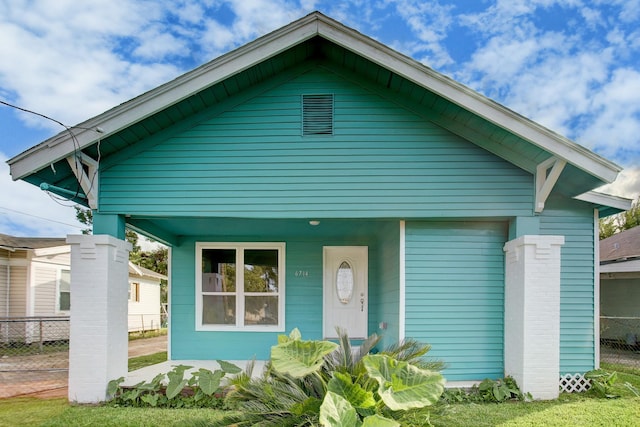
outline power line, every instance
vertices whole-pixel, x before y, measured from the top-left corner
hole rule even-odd
[[[0,206],[0,210],[1,209],[28,216],[31,217],[37,218],[43,220],[60,224],[72,227],[77,228],[82,230],[84,228],[82,226],[67,223],[43,217],[16,210],[13,209]]]

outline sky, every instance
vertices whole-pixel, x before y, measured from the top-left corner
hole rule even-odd
[[[597,191],[634,199],[640,195],[640,0],[471,0],[463,1],[385,0],[322,1],[308,0],[0,0],[0,100],[46,115],[69,126],[84,121],[273,30],[317,10],[409,56],[537,122],[573,140],[625,168],[616,182]],[[0,233],[22,236],[62,236],[81,232],[71,202],[53,198],[29,183],[12,181],[6,161],[65,128],[47,119],[0,105]]]

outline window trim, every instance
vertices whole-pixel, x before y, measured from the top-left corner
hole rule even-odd
[[[71,283],[71,269],[66,267],[61,267],[57,269],[56,292],[56,312],[62,314],[69,314],[71,309],[61,309],[60,304],[60,298],[63,291],[61,290],[62,278],[63,271],[67,271],[69,275],[69,290],[64,292],[69,294],[69,303],[70,305]]]
[[[128,301],[131,302],[139,303],[140,301],[140,286],[141,288],[140,282],[129,281],[129,296]]]
[[[286,249],[286,243],[280,242],[196,242],[195,251],[195,331],[224,331],[247,332],[285,332],[285,289],[286,265],[285,261]],[[244,262],[244,251],[253,249],[270,249],[278,251],[278,290],[277,294],[278,300],[278,325],[244,325],[244,287],[238,284],[244,276]],[[202,324],[203,305],[202,276],[202,253],[203,249],[232,249],[236,251],[236,265],[238,266],[236,276],[236,309],[237,313],[235,325],[222,325]]]

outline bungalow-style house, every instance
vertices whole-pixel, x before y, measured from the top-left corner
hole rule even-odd
[[[624,343],[632,346],[640,344],[640,226],[636,226],[600,241],[600,314],[603,318],[601,326],[601,337],[605,342]]]
[[[431,355],[448,363],[444,375],[452,383],[468,382],[513,375],[523,390],[540,399],[557,397],[560,375],[587,372],[598,365],[596,230],[599,216],[629,208],[629,201],[591,192],[615,179],[621,168],[590,151],[376,41],[316,12],[258,39],[54,137],[9,160],[12,176],[89,206],[94,211],[94,234],[67,237],[72,249],[72,323],[69,398],[78,402],[104,400],[107,381],[126,374],[126,258],[125,225],[170,247],[170,360],[267,358],[277,336],[298,327],[306,339],[335,338],[335,326],[345,327],[353,340],[382,333],[384,346],[409,337],[432,344]],[[89,316],[103,319],[88,326],[81,321]]]
[[[70,313],[71,292],[70,285],[70,257],[71,248],[63,238],[17,237],[0,233],[0,318],[23,319],[23,322],[5,323],[5,328],[0,329],[0,339],[4,341],[16,340],[21,341],[69,339],[69,323],[62,321],[58,317],[66,318]],[[160,304],[160,282],[167,277],[129,261],[128,270],[128,331],[159,329],[161,325]],[[43,324],[43,335],[39,330],[40,323],[28,321],[35,317],[48,319]]]

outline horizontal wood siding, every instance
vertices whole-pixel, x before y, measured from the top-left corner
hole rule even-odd
[[[382,348],[397,343],[399,336],[399,308],[400,304],[399,287],[399,251],[400,247],[399,237],[400,233],[398,220],[386,226],[382,237],[378,246],[379,248],[376,264],[379,265],[379,281],[372,294],[370,289],[369,299],[375,306],[375,311],[370,318],[370,333],[377,333],[383,337],[378,347]],[[386,323],[387,329],[379,329],[381,322]]]
[[[171,333],[171,350],[173,359],[204,359],[219,358],[228,360],[247,359],[255,357],[261,361],[269,357],[270,347],[276,343],[279,332],[223,332],[195,331],[195,241],[204,242],[250,242],[265,241],[286,243],[286,283],[285,287],[286,319],[286,333],[297,327],[305,339],[322,339],[323,335],[323,246],[360,245],[369,247],[369,287],[376,289],[380,288],[380,268],[376,262],[379,258],[377,245],[379,229],[371,227],[364,234],[352,235],[346,234],[340,237],[322,237],[309,235],[291,236],[270,236],[268,224],[256,225],[254,237],[240,236],[208,236],[185,238],[181,244],[172,248],[171,291],[171,331],[180,331]],[[378,302],[369,301],[370,319]],[[296,275],[296,271],[301,271],[305,274]],[[359,234],[364,231],[359,227]]]
[[[128,300],[128,327],[129,331],[133,331],[159,329],[161,325],[160,320],[160,282],[145,278],[135,277],[130,277],[128,284],[135,283],[139,283],[139,301]]]
[[[10,288],[9,305],[10,305],[9,312],[9,316],[23,316],[27,315],[27,267],[11,266]]]
[[[589,371],[594,368],[595,349],[594,320],[594,218],[593,209],[582,202],[550,197],[545,205],[540,222],[541,234],[565,236],[565,243],[561,248],[561,321],[560,366],[561,374]]]
[[[34,316],[50,316],[56,314],[57,298],[56,290],[57,290],[57,268],[35,266],[34,270],[35,274],[34,282],[35,288],[34,292],[33,313]]]
[[[7,272],[10,266],[0,264],[0,317],[5,317],[8,315],[7,310],[7,287],[8,289]],[[0,257],[0,262],[6,261]]]
[[[292,74],[287,82],[264,91],[254,87],[255,96],[224,111],[212,109],[210,115],[188,129],[164,134],[153,144],[101,172],[100,189],[100,213],[262,218],[320,218],[451,217],[468,216],[471,210],[474,216],[510,216],[531,214],[532,205],[532,176],[469,142],[449,132],[402,106],[402,100],[376,87],[362,86],[322,66],[302,73]],[[331,93],[335,95],[335,135],[301,137],[301,94]]]
[[[507,225],[503,223],[479,222],[406,222],[406,336],[433,345],[429,355],[443,361],[448,365],[443,374],[449,381],[466,380],[503,377],[504,293],[504,255],[502,250],[507,234]]]

